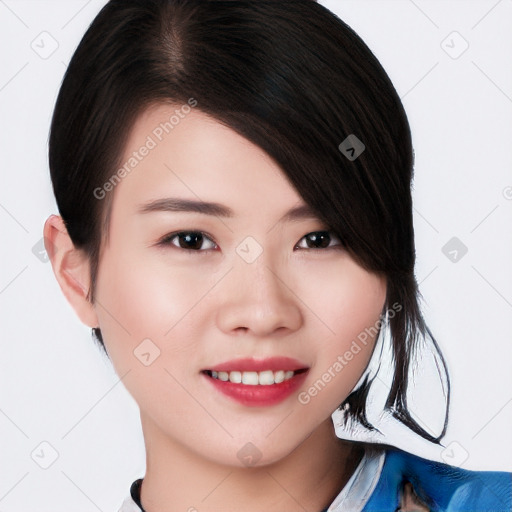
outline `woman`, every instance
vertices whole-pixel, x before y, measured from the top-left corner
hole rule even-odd
[[[303,510],[510,510],[510,475],[496,472],[471,472],[421,458],[374,440],[380,430],[368,421],[367,408],[376,377],[371,362],[383,358],[386,339],[394,355],[393,378],[382,412],[421,437],[438,444],[446,430],[449,390],[444,361],[420,313],[416,281],[411,192],[413,154],[409,124],[394,87],[374,55],[348,26],[313,0],[283,1],[111,0],[86,32],[68,67],[55,108],[50,135],[50,171],[60,216],[51,216],[45,224],[46,247],[61,288],[82,321],[91,328],[139,406],[147,454],[145,477],[134,482],[121,511],[200,510],[288,511]],[[411,361],[422,349],[434,354],[445,391],[441,406],[447,408],[442,429],[434,435],[413,418],[406,404]],[[342,432],[366,433],[366,443],[346,439]]]

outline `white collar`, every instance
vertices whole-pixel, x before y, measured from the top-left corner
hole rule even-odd
[[[328,508],[327,512],[340,512],[345,511],[358,512],[362,511],[373,492],[380,478],[386,455],[386,450],[381,448],[371,447],[365,447],[365,451],[360,462],[349,480]]]
[[[141,510],[138,505],[134,502],[130,495],[123,502],[118,512],[141,512]]]

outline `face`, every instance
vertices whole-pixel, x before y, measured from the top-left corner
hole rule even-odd
[[[375,341],[371,336],[355,350],[353,341],[363,332],[377,323],[385,303],[385,278],[366,272],[347,254],[338,238],[307,207],[275,162],[258,147],[195,108],[165,132],[161,123],[167,123],[176,109],[159,105],[143,113],[134,126],[124,154],[125,169],[114,188],[109,242],[100,256],[95,307],[102,334],[115,369],[138,404],[145,427],[209,460],[240,466],[240,450],[250,442],[260,451],[259,465],[276,461],[289,453],[320,426],[345,399],[367,366]],[[184,208],[184,201],[216,204],[202,209]],[[247,365],[235,359],[253,359]]]

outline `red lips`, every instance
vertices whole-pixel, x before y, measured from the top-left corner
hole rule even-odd
[[[276,405],[284,401],[300,388],[308,375],[309,366],[298,360],[284,356],[282,357],[260,358],[241,358],[227,361],[201,371],[208,384],[213,386],[217,391],[238,403],[250,407],[262,407]],[[287,372],[291,371],[296,372],[293,376],[281,382],[267,385],[259,384],[253,385],[222,380],[218,378],[213,377],[212,372],[218,373],[223,372],[229,373],[234,371],[245,372],[264,372],[266,369],[275,372],[281,370]]]

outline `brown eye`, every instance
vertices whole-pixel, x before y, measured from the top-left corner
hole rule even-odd
[[[202,252],[206,250],[215,248],[216,247],[215,243],[211,241],[211,239],[202,232],[190,231],[185,231],[167,235],[161,242],[162,245],[172,245],[180,249],[189,250],[191,251]],[[205,241],[210,242],[210,247],[202,248]]]
[[[341,245],[341,241],[332,232],[326,231],[315,231],[317,232],[312,232],[304,236],[302,240],[306,240],[306,247],[302,247],[300,248],[318,249],[322,249],[332,247],[331,242],[334,240],[338,240],[340,243],[333,245],[337,246]]]

